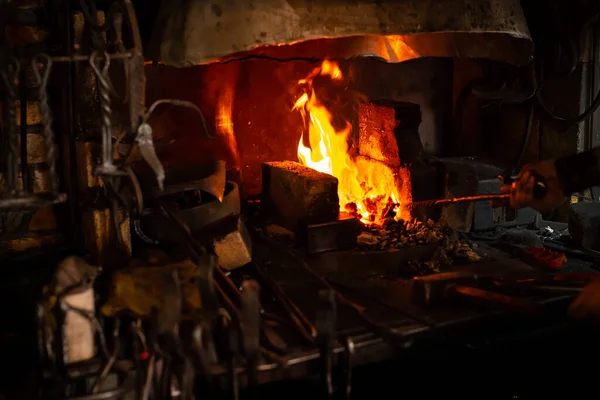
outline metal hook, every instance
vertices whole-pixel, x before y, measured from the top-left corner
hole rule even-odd
[[[42,53],[35,56],[32,60],[32,64],[33,72],[36,78],[37,82],[40,86],[40,90],[45,90],[47,85],[52,65],[52,60],[50,56],[44,53]],[[43,76],[40,72],[39,64],[45,65],[44,73]]]
[[[99,51],[94,51],[90,57],[89,63],[92,68],[99,79],[105,79],[108,74],[108,72],[110,65],[110,56],[108,52],[103,52],[102,57],[97,61],[99,55]],[[99,65],[103,59],[105,63],[101,71]]]

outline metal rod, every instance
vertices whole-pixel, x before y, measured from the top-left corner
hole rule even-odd
[[[69,56],[58,56],[52,57],[52,62],[89,62],[91,56],[85,55],[71,55]],[[127,59],[131,58],[132,54],[133,53],[127,52],[123,53],[115,53],[109,54],[109,58],[112,60]]]
[[[255,265],[255,269],[258,273],[259,279],[274,295],[277,299],[279,304],[287,313],[288,320],[293,324],[297,331],[307,343],[311,345],[314,344],[317,334],[316,328],[306,317],[274,280],[264,272],[259,265]]]
[[[493,200],[510,199],[510,194],[503,194],[493,194],[470,196],[460,197],[443,199],[439,199],[420,201],[411,203],[406,206],[412,208],[422,207],[426,207],[468,202]]]

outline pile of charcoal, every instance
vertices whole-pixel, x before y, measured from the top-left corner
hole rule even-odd
[[[458,233],[447,227],[444,220],[436,221],[429,220],[422,222],[416,220],[408,221],[399,220],[379,226],[364,226],[358,237],[358,248],[364,250],[377,250],[384,251],[397,250],[409,247],[424,247],[428,249],[424,259],[414,261],[420,265],[419,269],[423,273],[439,272],[440,270],[453,264],[455,260],[467,260],[473,262],[478,261],[482,258],[473,248],[477,245],[459,240]]]
[[[433,244],[439,243],[452,232],[441,222],[436,222],[429,220],[422,222],[416,220],[408,221],[400,220],[386,223],[382,226],[374,225],[364,226],[358,238],[358,243],[360,247],[366,250],[384,250],[392,248],[414,247],[418,245]]]

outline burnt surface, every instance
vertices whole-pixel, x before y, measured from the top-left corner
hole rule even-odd
[[[319,172],[296,162],[285,161],[283,162],[272,162],[263,164],[263,189],[262,198],[264,207],[284,227],[293,231],[299,230],[301,224],[310,224],[326,222],[336,218],[340,210],[338,192],[338,180],[331,175]]]
[[[253,57],[267,57],[282,60],[298,59],[349,58],[357,56],[375,56],[391,62],[398,62],[420,57],[445,56],[479,57],[504,60],[518,64],[527,62],[532,50],[528,29],[518,1],[510,0],[478,1],[461,1],[449,0],[432,2],[398,1],[313,1],[309,2],[267,1],[247,2],[243,1],[216,1],[209,5],[202,1],[163,1],[154,36],[149,46],[149,58],[175,66],[186,66],[220,60]]]

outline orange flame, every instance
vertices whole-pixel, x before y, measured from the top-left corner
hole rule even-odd
[[[391,208],[395,209],[397,219],[407,216],[407,211],[399,207],[400,203],[408,204],[411,200],[410,188],[401,191],[405,196],[401,196],[398,187],[398,179],[390,167],[381,162],[359,156],[354,158],[349,154],[348,139],[353,127],[347,120],[344,129],[336,130],[332,124],[332,115],[318,98],[312,84],[313,79],[317,76],[328,76],[333,80],[341,80],[343,76],[338,64],[326,60],[305,79],[300,81],[308,89],[298,99],[292,109],[300,111],[308,123],[308,132],[304,132],[300,139],[298,147],[298,158],[301,163],[316,170],[335,176],[339,182],[338,191],[341,208],[357,214],[364,224],[379,224]],[[395,172],[404,179],[408,171],[400,170]],[[306,133],[310,147],[304,145]]]
[[[218,101],[215,119],[215,123],[217,132],[224,140],[234,158],[236,165],[240,165],[240,160],[237,141],[234,132],[234,125],[232,117],[232,111],[234,99],[234,89],[233,85],[226,85],[220,95]]]

